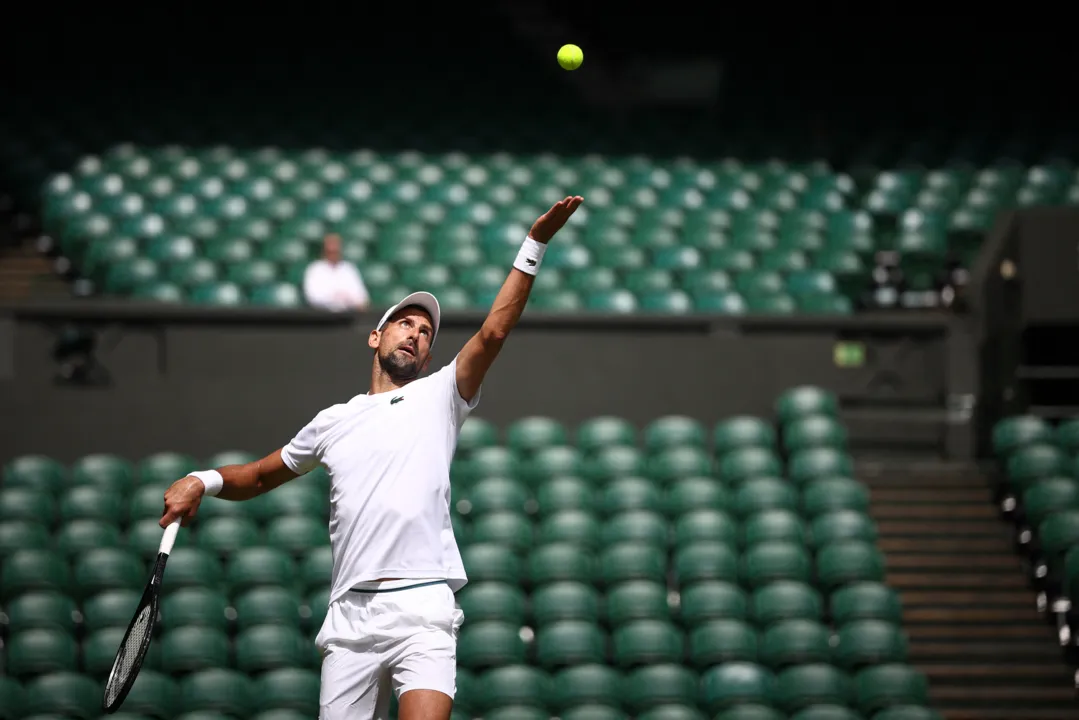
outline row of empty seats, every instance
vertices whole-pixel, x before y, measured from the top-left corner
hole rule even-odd
[[[710,427],[686,417],[662,417],[640,429],[618,418],[598,418],[571,429],[551,418],[530,417],[501,429],[476,417],[463,426],[453,468],[453,521],[470,581],[457,595],[467,618],[459,639],[458,717],[701,718],[931,719],[924,677],[908,665],[900,599],[886,584],[866,489],[855,478],[834,396],[815,388],[796,388],[776,403],[777,424],[763,418],[729,418]],[[240,717],[252,712],[316,712],[318,658],[312,640],[326,611],[329,564],[325,475],[297,480],[250,504],[208,499],[168,561],[160,631],[143,681],[126,711],[163,718],[210,709]],[[157,494],[194,461],[161,454],[135,464],[100,454],[66,467],[39,457],[9,462],[0,494],[0,525],[43,528],[46,544],[4,548],[1,601],[6,673],[22,685],[23,705],[37,712],[41,682],[64,682],[87,688],[101,681],[140,593],[154,547],[123,542],[147,524],[146,537],[161,537],[154,518],[137,514],[143,492]],[[208,679],[241,672],[249,689],[279,675],[290,681],[268,696],[218,697]],[[99,547],[60,541],[73,523],[93,523],[104,529]],[[310,529],[303,542],[288,543],[287,523]],[[195,682],[208,685],[210,695],[187,692]]]
[[[1000,420],[993,430],[993,445],[999,464],[999,481],[998,492],[1003,512],[1015,522],[1017,542],[1029,558],[1032,570],[1031,579],[1039,591],[1039,606],[1056,618],[1061,645],[1068,645],[1079,631],[1079,613],[1070,606],[1079,599],[1079,420],[1064,421],[1055,426],[1038,417],[1021,415]]]
[[[1017,192],[1030,203],[1072,186],[1072,172],[1065,168],[910,171],[885,172],[861,183],[822,164],[795,167],[779,162],[749,167],[738,162],[651,161],[644,158],[446,155],[307,152],[161,149],[124,146],[83,160],[69,173],[57,174],[44,189],[44,221],[63,249],[103,291],[166,300],[226,304],[253,302],[291,306],[303,302],[295,287],[324,234],[337,231],[344,239],[344,255],[359,265],[377,303],[419,286],[445,294],[448,308],[487,307],[531,222],[570,190],[587,198],[553,246],[532,302],[536,308],[555,311],[763,313],[847,313],[869,285],[874,251],[896,249],[915,286],[931,288],[948,257],[972,258],[997,209],[1013,203]]]

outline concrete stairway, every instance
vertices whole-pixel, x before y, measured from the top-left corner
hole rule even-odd
[[[904,467],[893,463],[886,466],[867,464],[859,468],[859,478],[871,488],[871,511],[880,531],[879,543],[888,560],[888,583],[901,594],[904,606],[904,624],[910,639],[910,661],[929,677],[932,705],[948,720],[1059,720],[1079,718],[1079,700],[1074,689],[1073,674],[1064,660],[1052,626],[1036,609],[1035,592],[1029,587],[1021,560],[1014,552],[1009,527],[998,517],[986,479],[974,469],[936,464]]]

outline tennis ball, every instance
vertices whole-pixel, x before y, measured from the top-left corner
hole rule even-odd
[[[581,66],[583,62],[583,51],[578,46],[571,44],[565,44],[559,50],[557,56],[558,62],[561,67],[566,70],[574,70]]]

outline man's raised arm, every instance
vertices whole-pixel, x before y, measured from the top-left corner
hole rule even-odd
[[[244,464],[224,466],[210,471],[201,471],[175,481],[165,493],[165,506],[160,525],[164,527],[179,518],[185,526],[196,513],[204,495],[211,494],[223,499],[236,501],[250,499],[269,491],[299,476],[285,465],[280,448],[259,460]]]
[[[572,196],[558,202],[535,222],[506,280],[495,298],[490,311],[479,331],[465,345],[457,357],[456,381],[459,394],[467,403],[474,398],[492,364],[511,330],[515,327],[524,310],[547,243],[567,221],[584,200],[578,196]]]

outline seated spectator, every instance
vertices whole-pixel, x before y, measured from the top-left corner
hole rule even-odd
[[[361,276],[355,265],[341,257],[341,238],[335,234],[330,234],[325,237],[323,245],[323,257],[309,265],[305,272],[303,286],[305,298],[309,305],[333,311],[362,310],[369,306],[370,298]]]

